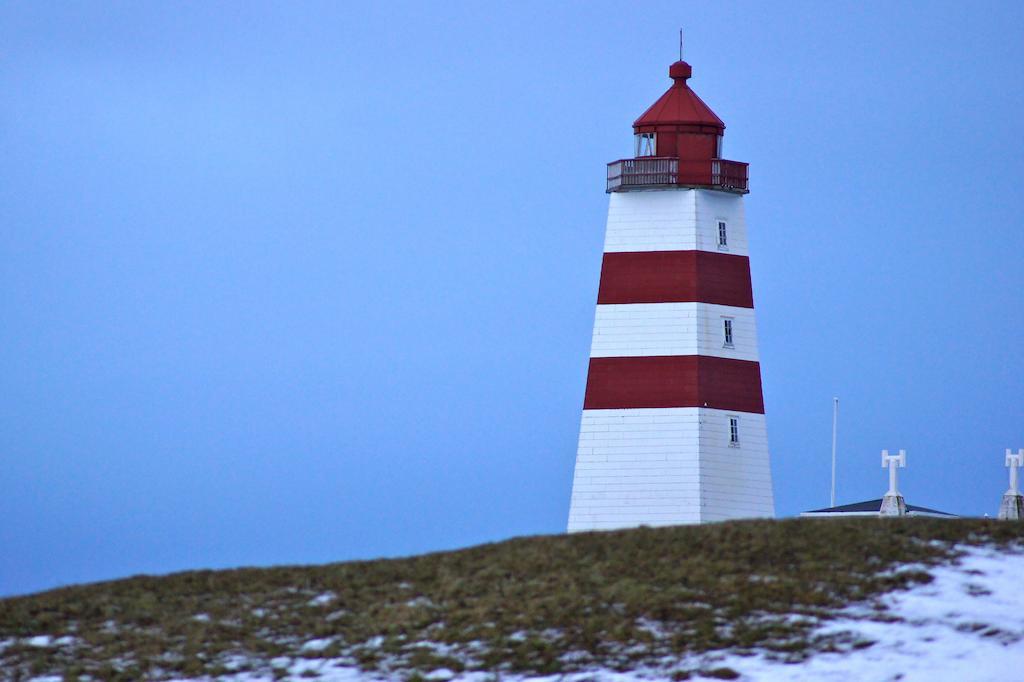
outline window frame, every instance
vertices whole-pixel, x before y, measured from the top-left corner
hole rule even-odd
[[[739,417],[735,415],[728,415],[729,443],[729,447],[740,447],[739,424]]]
[[[648,158],[657,156],[657,132],[643,132],[635,134],[634,155],[637,158]],[[642,153],[645,149],[650,151],[650,153]]]
[[[722,327],[723,333],[723,348],[735,348],[734,335],[735,318],[724,316],[721,318],[723,323]]]
[[[717,231],[717,245],[719,250],[727,251],[729,250],[728,239],[728,221],[723,218],[716,219]]]

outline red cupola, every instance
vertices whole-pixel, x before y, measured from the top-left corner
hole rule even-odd
[[[693,160],[719,158],[723,133],[725,125],[703,101],[688,87],[687,82],[692,73],[691,66],[683,60],[670,65],[669,74],[674,84],[649,108],[634,122],[633,126],[637,141],[636,156],[659,156]]]
[[[669,75],[673,81],[672,86],[634,122],[634,159],[611,162],[608,171],[608,191],[623,191],[669,185],[712,188],[747,193],[747,164],[720,159],[725,123],[688,87],[687,80],[692,76],[692,68],[687,62],[677,61],[670,66]]]

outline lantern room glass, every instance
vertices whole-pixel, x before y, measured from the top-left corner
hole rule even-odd
[[[656,156],[657,145],[656,144],[656,133],[639,133],[635,135],[635,157],[651,157]]]

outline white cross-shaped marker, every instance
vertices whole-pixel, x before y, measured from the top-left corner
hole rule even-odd
[[[1010,449],[1006,449],[1006,454],[1005,465],[1010,468],[1010,487],[1006,494],[1016,495],[1020,494],[1018,487],[1018,468],[1024,465],[1024,449],[1020,449],[1015,455]]]
[[[898,455],[890,455],[888,450],[882,450],[881,465],[884,468],[889,467],[889,490],[886,495],[899,495],[897,487],[897,467],[903,468],[906,467],[906,450],[900,449]]]

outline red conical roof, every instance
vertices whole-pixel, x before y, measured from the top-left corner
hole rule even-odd
[[[693,72],[690,65],[682,60],[670,65],[669,74],[674,82],[670,88],[634,122],[633,128],[667,125],[699,125],[716,127],[724,130],[725,124],[714,113],[688,86],[686,82]]]

